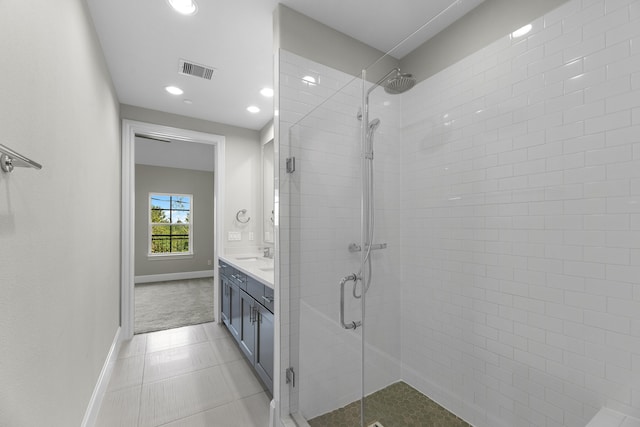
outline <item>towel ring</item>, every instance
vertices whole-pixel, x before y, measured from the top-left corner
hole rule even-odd
[[[236,215],[236,220],[240,223],[245,224],[249,222],[251,218],[249,217],[248,217],[241,219],[241,217],[243,217],[246,215],[247,211],[246,209],[242,209],[238,211]]]

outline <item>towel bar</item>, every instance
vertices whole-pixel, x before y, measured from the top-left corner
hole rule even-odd
[[[0,156],[0,169],[5,172],[12,172],[15,167],[29,167],[37,169],[42,169],[42,165],[16,152],[9,148],[4,145],[0,144],[0,153],[2,153]]]

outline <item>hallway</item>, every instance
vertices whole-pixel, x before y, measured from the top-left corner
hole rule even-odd
[[[213,323],[198,325],[138,335],[122,345],[98,418],[97,427],[153,427],[157,426],[184,427],[202,427],[215,425],[221,427],[263,427],[268,425],[269,405],[270,398],[243,358],[241,353],[224,327]]]

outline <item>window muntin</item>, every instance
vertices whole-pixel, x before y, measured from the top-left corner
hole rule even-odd
[[[185,255],[192,254],[193,196],[188,194],[149,193],[149,256],[173,255]]]

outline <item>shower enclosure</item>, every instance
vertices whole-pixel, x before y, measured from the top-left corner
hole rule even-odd
[[[531,20],[527,35],[510,31],[433,74],[423,71],[413,53],[397,60],[389,54],[356,77],[285,50],[279,51],[280,113],[279,181],[281,264],[280,278],[283,291],[283,368],[289,368],[290,383],[281,383],[282,414],[295,414],[299,425],[338,425],[335,416],[355,427],[380,421],[384,427],[409,425],[403,419],[382,419],[402,399],[377,397],[379,391],[409,385],[466,421],[453,418],[451,425],[486,427],[584,426],[602,405],[639,417],[637,370],[640,315],[640,64],[640,1],[569,0]],[[385,74],[397,67],[419,77],[413,89],[394,95],[384,91]]]
[[[282,166],[290,159],[295,159],[295,171],[288,173],[281,168],[281,201],[288,206],[285,222],[290,234],[287,242],[288,270],[285,275],[289,293],[289,364],[295,372],[295,386],[283,385],[283,394],[288,397],[288,410],[316,425],[338,425],[331,418],[320,422],[317,417],[348,405],[348,423],[354,426],[367,426],[378,420],[382,405],[365,401],[363,397],[401,381],[401,271],[404,235],[401,228],[402,198],[401,101],[402,94],[413,87],[416,80],[399,68],[396,58],[385,55],[369,67],[357,78],[286,51],[280,51],[280,80],[283,86],[281,105],[299,105],[300,100],[315,107],[302,113],[280,109],[281,120],[295,122],[287,130],[280,158]]]
[[[382,88],[371,92],[369,110],[362,105],[363,88],[368,91],[372,85],[364,79],[355,79],[337,72],[335,76],[323,75],[323,79],[334,78],[343,88],[290,129],[291,156],[296,158],[296,171],[288,177],[294,190],[290,195],[291,264],[292,306],[291,356],[297,369],[298,412],[309,420],[362,399],[362,394],[367,395],[397,381],[400,377],[400,291],[400,226],[395,219],[400,212],[400,150],[392,145],[400,136],[398,126],[399,102],[382,110],[381,103],[393,101],[393,95],[386,94]],[[352,415],[359,426],[366,413],[358,409]],[[376,126],[384,123],[386,133],[377,132]]]

